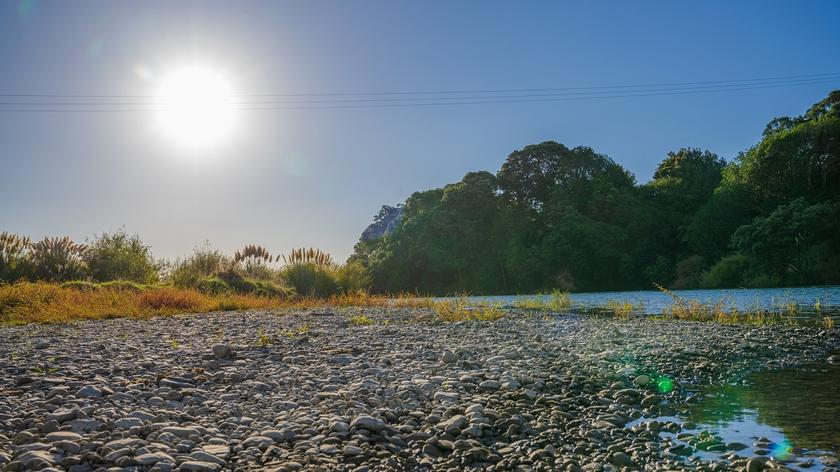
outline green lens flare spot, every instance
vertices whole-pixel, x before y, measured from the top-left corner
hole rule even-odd
[[[657,381],[657,388],[660,393],[668,393],[672,391],[674,387],[674,383],[670,378],[666,377],[660,377]]]

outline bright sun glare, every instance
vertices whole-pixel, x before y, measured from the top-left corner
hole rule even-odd
[[[177,145],[186,150],[199,151],[214,149],[229,139],[234,130],[236,122],[236,113],[233,89],[229,79],[220,71],[201,65],[189,65],[173,69],[161,77],[156,95],[157,115],[157,124],[161,132],[170,138]]]

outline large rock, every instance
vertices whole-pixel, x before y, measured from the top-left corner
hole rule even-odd
[[[384,429],[386,425],[383,421],[373,417],[365,415],[363,415],[355,418],[350,424],[351,428],[357,428],[366,429],[374,432],[378,432]]]

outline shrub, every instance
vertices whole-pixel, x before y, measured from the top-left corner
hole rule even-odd
[[[702,286],[710,288],[735,287],[743,285],[746,278],[746,274],[750,266],[750,261],[748,257],[742,254],[737,253],[723,257],[704,274],[701,282]]]
[[[218,277],[214,276],[209,277],[203,277],[199,278],[195,286],[197,290],[203,293],[214,295],[230,292],[231,288],[230,286]]]
[[[299,294],[305,296],[323,298],[336,294],[339,290],[339,286],[336,280],[335,272],[332,268],[311,263],[297,263],[285,267],[282,272],[284,278],[294,289]]]
[[[156,263],[152,257],[150,247],[143,244],[138,235],[129,236],[123,229],[111,234],[105,232],[98,237],[89,246],[86,255],[86,260],[90,276],[95,280],[102,282],[116,280],[123,280],[141,283],[153,283],[157,281],[160,264]]]
[[[372,282],[372,278],[368,270],[363,265],[358,262],[348,262],[336,271],[336,276],[337,282],[341,290],[346,293],[351,292],[366,291],[370,286]]]
[[[182,260],[176,260],[173,266],[170,276],[170,280],[176,287],[187,288],[195,287],[201,278],[215,276],[225,268],[231,266],[232,262],[229,258],[218,251],[205,246],[194,250],[193,254]]]

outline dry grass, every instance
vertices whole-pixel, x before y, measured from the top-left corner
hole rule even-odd
[[[569,293],[559,290],[555,290],[548,294],[539,294],[534,297],[528,298],[514,302],[514,307],[522,309],[544,311],[552,311],[556,312],[568,310],[572,307],[572,302]]]
[[[203,294],[197,291],[167,287],[153,287],[139,292],[104,288],[97,290],[81,290],[43,282],[24,282],[11,285],[0,285],[0,323],[23,324],[32,322],[57,323],[89,319],[100,319],[122,317],[141,318],[160,315],[246,309],[263,309],[279,307],[285,304],[282,300],[246,295],[230,294],[215,296]]]
[[[208,294],[194,290],[163,286],[143,286],[141,290],[128,290],[119,284],[58,284],[42,282],[21,282],[9,285],[0,285],[0,323],[13,324],[38,323],[58,323],[89,319],[99,319],[123,317],[141,318],[161,315],[254,309],[342,307],[432,307],[431,300],[403,295],[396,298],[374,295],[362,291],[336,295],[323,299],[307,297],[285,298],[232,293]]]
[[[606,310],[612,313],[613,316],[623,319],[631,319],[644,311],[644,307],[641,305],[635,305],[628,301],[621,301],[609,300],[606,305]]]
[[[654,284],[658,289],[673,299],[673,304],[664,310],[663,315],[664,319],[675,319],[696,321],[715,322],[722,324],[743,324],[759,326],[778,325],[797,325],[796,317],[799,312],[798,307],[792,303],[786,304],[778,311],[772,311],[759,309],[753,310],[740,310],[733,308],[727,308],[722,300],[714,304],[705,304],[695,300],[685,300],[664,287]]]

